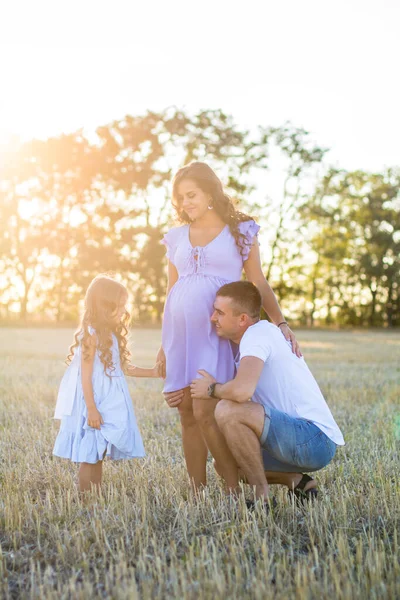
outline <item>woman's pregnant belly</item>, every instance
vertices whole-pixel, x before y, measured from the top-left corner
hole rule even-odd
[[[204,326],[204,319],[209,320],[213,312],[213,306],[217,290],[229,281],[222,278],[197,274],[179,278],[172,288],[168,296],[165,311],[173,321],[184,319],[190,321],[190,328],[196,325]]]

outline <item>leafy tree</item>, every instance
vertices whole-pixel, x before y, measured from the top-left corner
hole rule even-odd
[[[310,245],[318,257],[316,262],[324,275],[324,280],[329,289],[320,289],[320,294],[330,298],[329,318],[333,300],[340,308],[342,321],[354,324],[378,325],[385,321],[390,326],[397,324],[399,319],[400,251],[400,177],[398,172],[388,172],[380,174],[331,170],[323,179],[315,194],[302,208],[302,215],[310,236]]]
[[[30,293],[36,309],[54,314],[58,320],[76,317],[77,301],[93,276],[100,271],[117,272],[132,290],[138,306],[136,318],[160,318],[166,285],[164,249],[160,244],[162,233],[170,219],[169,183],[172,171],[188,159],[215,156],[215,162],[224,163],[231,187],[243,191],[246,185],[240,183],[240,145],[245,137],[221,111],[204,111],[190,118],[179,111],[170,109],[162,113],[149,112],[139,117],[129,116],[99,128],[90,139],[80,132],[43,141],[34,141],[21,147],[1,174],[3,181],[1,204],[2,224],[0,249],[5,276],[3,284],[4,291],[9,279],[18,280],[21,292],[15,293],[21,308],[21,317],[25,318]]]

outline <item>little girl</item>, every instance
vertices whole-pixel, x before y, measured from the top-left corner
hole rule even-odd
[[[129,361],[130,353],[127,347],[127,326],[130,316],[126,309],[128,294],[124,286],[108,276],[99,275],[90,284],[85,297],[84,315],[67,359],[68,366],[60,385],[54,418],[61,419],[61,425],[52,454],[80,463],[79,476],[79,491],[84,492],[94,486],[99,487],[102,479],[102,461],[106,455],[115,460],[145,456],[142,439],[138,429],[128,388],[124,374],[139,377],[159,377],[161,373],[160,362],[150,369],[133,366]]]

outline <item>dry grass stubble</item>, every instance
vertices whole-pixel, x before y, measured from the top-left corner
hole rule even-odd
[[[279,507],[269,516],[260,509],[249,515],[242,501],[236,506],[225,499],[210,463],[210,485],[201,502],[195,503],[189,496],[176,411],[168,409],[160,397],[161,382],[152,380],[131,380],[130,386],[147,453],[146,459],[105,464],[103,495],[91,506],[84,506],[78,499],[75,486],[77,466],[51,456],[58,424],[52,421],[55,394],[63,369],[62,360],[72,335],[70,330],[2,330],[0,356],[0,594],[5,598],[214,598],[347,598],[395,598],[400,596],[399,533],[399,437],[400,334],[372,333],[299,332],[299,337],[308,362],[316,376],[343,431],[348,445],[339,451],[331,465],[319,474],[323,498],[314,506],[305,509],[292,506],[282,489],[274,488]],[[134,356],[138,364],[151,365],[159,340],[159,331],[134,331]]]

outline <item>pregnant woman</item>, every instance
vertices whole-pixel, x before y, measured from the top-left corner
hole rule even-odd
[[[173,181],[173,205],[183,226],[173,228],[165,235],[163,242],[167,246],[168,268],[168,288],[163,320],[162,343],[157,359],[163,363],[165,378],[164,392],[169,406],[178,408],[181,421],[183,446],[187,469],[191,482],[195,489],[206,484],[207,432],[195,418],[189,385],[198,375],[198,369],[204,369],[222,383],[234,377],[234,353],[230,342],[217,336],[210,321],[216,292],[224,284],[242,279],[243,268],[247,279],[255,284],[261,292],[263,307],[272,322],[279,327],[286,339],[292,343],[293,352],[301,355],[294,335],[285,321],[273,291],[263,275],[257,238],[259,227],[252,218],[235,209],[230,197],[224,192],[221,181],[206,163],[194,162],[178,170]]]

